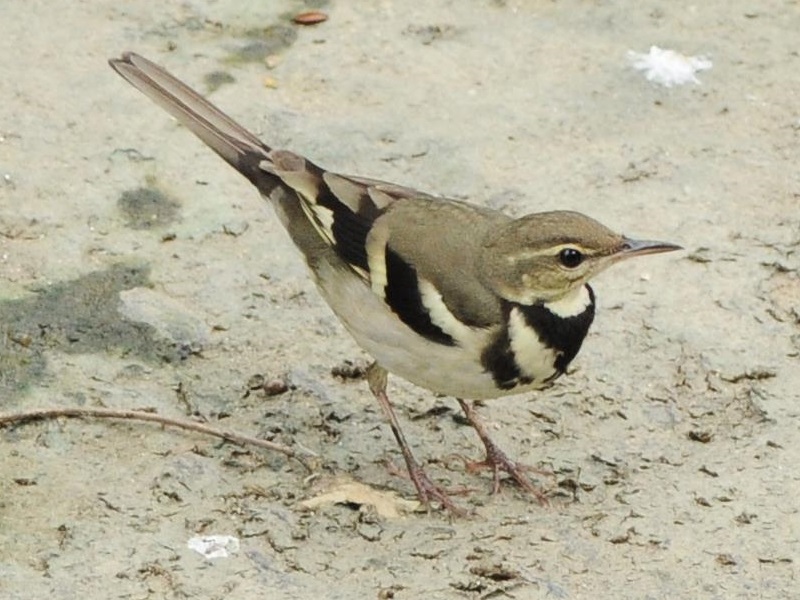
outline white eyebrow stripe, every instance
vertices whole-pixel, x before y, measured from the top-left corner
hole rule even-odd
[[[565,243],[554,246],[551,246],[540,249],[530,249],[516,252],[508,256],[507,259],[510,262],[515,262],[541,256],[554,256],[565,249],[574,249],[586,256],[591,256],[594,254],[574,243]]]

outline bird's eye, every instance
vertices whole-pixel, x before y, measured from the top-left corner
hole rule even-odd
[[[583,262],[584,257],[581,252],[574,248],[564,248],[559,254],[559,259],[562,265],[568,268],[575,268]]]

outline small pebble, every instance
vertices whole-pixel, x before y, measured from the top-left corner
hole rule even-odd
[[[328,18],[327,14],[320,11],[307,11],[294,15],[293,22],[300,25],[314,25],[326,21]]]

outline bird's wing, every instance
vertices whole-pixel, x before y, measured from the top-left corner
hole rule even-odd
[[[509,217],[495,211],[444,198],[410,198],[396,201],[374,223],[367,241],[372,288],[408,326],[431,340],[448,344],[463,344],[477,330],[493,329],[503,322],[501,302],[483,282],[479,275],[479,260],[482,250],[482,241],[489,230],[508,221]]]
[[[449,199],[431,196],[413,189],[381,181],[332,173],[313,166],[318,172],[317,185],[304,190],[295,185],[304,212],[319,234],[408,327],[431,341],[448,345],[471,343],[475,331],[493,328],[503,322],[500,301],[483,283],[478,274],[477,262],[484,234],[491,228],[510,219],[501,213]],[[285,181],[290,178],[283,172],[275,172]]]
[[[313,166],[319,173],[317,186],[304,190],[295,185],[304,212],[319,234],[370,287],[403,322],[419,334],[433,341],[449,345],[459,344],[472,336],[473,331],[493,328],[502,322],[502,309],[497,297],[480,280],[477,263],[483,237],[489,229],[510,220],[501,213],[449,199],[431,196],[413,189],[381,181],[332,173]],[[283,180],[292,179],[283,172],[277,172]]]

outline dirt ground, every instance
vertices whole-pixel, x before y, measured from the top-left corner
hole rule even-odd
[[[600,1],[332,1],[311,6],[288,0],[89,1],[5,0],[0,9],[0,413],[69,406],[146,409],[296,446],[318,454],[313,475],[279,454],[144,423],[97,420],[53,420],[0,429],[0,598],[469,598],[800,598],[800,363],[800,54],[800,4],[790,0],[616,3]],[[107,67],[106,59],[132,49],[163,64],[272,144],[300,152],[331,169],[393,181],[521,214],[555,208],[578,209],[631,236],[678,242],[686,251],[627,263],[596,279],[598,318],[571,375],[546,392],[487,402],[481,409],[499,442],[520,460],[555,472],[538,480],[552,500],[543,508],[510,484],[494,497],[489,476],[466,473],[454,454],[480,457],[476,436],[460,419],[457,404],[394,378],[389,387],[410,441],[432,476],[449,486],[472,488],[458,503],[475,510],[475,518],[456,521],[439,512],[389,512],[415,498],[393,439],[364,382],[331,374],[343,365],[367,360],[318,296],[302,261],[274,215],[248,183]],[[712,59],[713,68],[698,75],[703,84],[666,88],[650,83],[630,66],[627,51],[646,52],[652,44]],[[240,547],[227,558],[207,559],[186,546],[190,537],[235,535]],[[310,7],[327,12],[329,21],[307,28],[291,24],[291,16]]]

